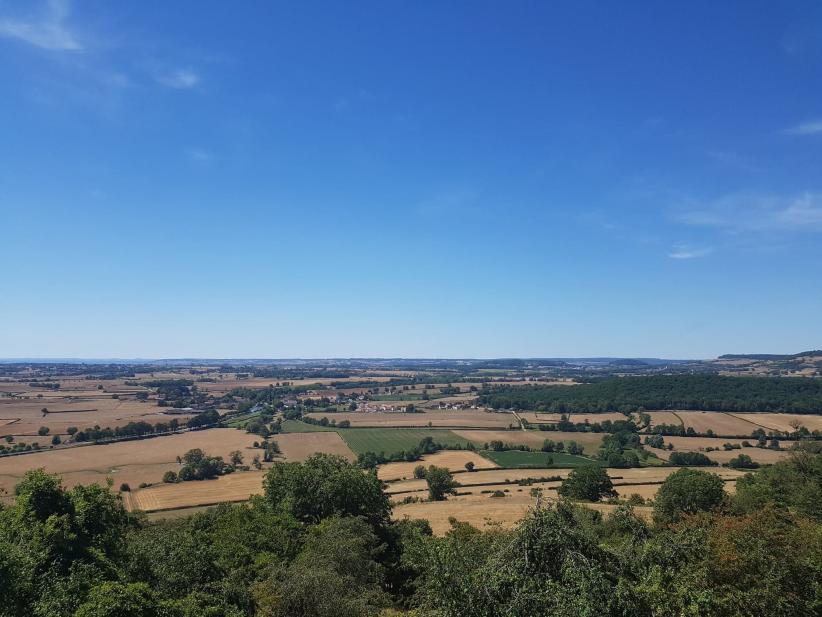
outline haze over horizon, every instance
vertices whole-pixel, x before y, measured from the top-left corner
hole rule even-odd
[[[120,4],[56,1],[0,4],[0,207],[3,290],[0,302],[0,358],[474,358],[533,357],[713,358],[726,353],[792,353],[822,346],[822,4],[812,1],[663,4],[582,2],[522,3],[305,2],[290,6],[197,2]]]

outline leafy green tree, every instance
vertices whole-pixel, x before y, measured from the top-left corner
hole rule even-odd
[[[691,469],[683,468],[668,476],[659,489],[654,500],[654,518],[657,523],[665,524],[679,521],[685,515],[719,509],[726,503],[727,497],[722,479],[716,474]]]
[[[448,469],[431,465],[426,471],[425,476],[429,493],[429,498],[434,501],[440,501],[445,499],[447,494],[454,494],[458,485]]]
[[[469,461],[465,463],[465,469],[469,472],[473,472],[475,467],[475,465],[473,461]]]
[[[791,509],[802,515],[822,522],[822,455],[813,452],[810,446],[804,444],[793,451],[788,459],[763,468],[755,474],[748,474],[737,480],[735,493],[732,502],[735,511],[743,513],[752,513],[760,510],[770,503],[785,509]]]
[[[424,479],[426,474],[426,469],[424,465],[417,465],[413,471],[413,477],[416,479]]]
[[[592,501],[598,501],[604,497],[611,497],[616,495],[612,482],[605,468],[599,465],[592,464],[572,469],[567,478],[563,481],[558,490],[559,495],[573,499]]]
[[[302,521],[315,523],[325,518],[337,515],[362,516],[374,526],[386,526],[390,516],[390,508],[387,496],[383,490],[383,484],[374,473],[365,472],[342,457],[328,454],[315,454],[301,463],[276,463],[267,473],[264,480],[265,498],[271,506]]]

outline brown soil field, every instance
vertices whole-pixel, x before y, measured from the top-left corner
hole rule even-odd
[[[357,458],[337,432],[307,432],[305,433],[294,433],[274,435],[271,439],[278,444],[285,459],[289,461],[301,461],[313,454],[320,452],[339,455],[353,461]]]
[[[727,414],[758,425],[768,430],[772,430],[786,432],[793,432],[793,428],[790,423],[795,420],[811,431],[818,430],[822,431],[822,416],[816,415],[792,414],[770,413],[731,413]]]
[[[133,491],[125,496],[125,505],[132,510],[155,511],[194,506],[210,505],[225,502],[245,501],[252,495],[262,493],[264,471],[250,471],[246,472],[237,472],[211,480],[185,482],[173,484],[163,484]]]
[[[188,419],[191,415],[167,415],[162,413],[163,408],[157,406],[154,401],[143,402],[132,399],[113,399],[110,394],[100,395],[95,396],[73,397],[45,397],[41,399],[0,399],[0,418],[7,420],[19,418],[19,422],[12,424],[0,424],[0,436],[12,435],[16,437],[37,436],[38,427],[47,426],[52,434],[65,434],[68,427],[73,426],[81,429],[95,426],[108,427],[120,426],[133,421],[144,421],[153,424],[170,421],[174,417],[181,421]],[[48,409],[50,413],[42,414],[43,407]],[[37,440],[23,439],[27,442]]]
[[[539,449],[546,439],[565,442],[574,441],[583,446],[586,454],[592,454],[599,448],[604,434],[595,433],[547,431],[527,430],[529,431],[513,430],[503,431],[462,429],[452,431],[458,436],[471,441],[479,445],[495,440],[518,445],[522,444]]]
[[[486,412],[481,410],[430,410],[423,413],[403,413],[369,412],[311,413],[306,415],[319,419],[326,417],[340,421],[346,420],[350,421],[352,426],[359,427],[369,426],[376,427],[427,427],[429,422],[435,427],[462,427],[493,428],[508,427],[515,420],[511,414]]]
[[[231,451],[241,450],[249,463],[254,454],[262,452],[252,448],[252,443],[260,438],[235,429],[210,429],[147,439],[112,444],[62,448],[17,456],[0,458],[0,487],[12,494],[15,485],[28,469],[44,468],[47,472],[60,474],[67,486],[92,483],[105,484],[107,477],[113,478],[115,488],[125,481],[135,488],[142,482],[160,482],[164,471],[180,469],[175,458],[194,448],[200,448],[210,455],[221,456],[227,460]]]
[[[445,467],[452,471],[463,471],[467,462],[473,462],[477,469],[492,469],[498,467],[495,463],[474,452],[468,451],[445,450],[423,457],[420,461],[406,462],[397,462],[381,465],[378,470],[378,477],[386,481],[413,478],[413,470],[419,465]]]

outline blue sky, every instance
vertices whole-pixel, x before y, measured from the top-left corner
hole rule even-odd
[[[646,356],[697,358],[732,352],[789,352],[822,347],[822,5],[818,2],[326,2],[0,2],[0,356],[11,357]]]

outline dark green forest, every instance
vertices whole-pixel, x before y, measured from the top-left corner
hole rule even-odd
[[[694,469],[681,469],[664,482],[655,501],[652,520],[646,521],[625,505],[607,516],[565,500],[535,507],[516,529],[483,531],[455,522],[446,537],[434,537],[425,521],[392,522],[390,504],[377,477],[337,457],[317,454],[303,463],[277,463],[265,477],[264,494],[243,505],[224,505],[181,519],[153,523],[125,511],[117,494],[95,485],[63,489],[59,479],[40,470],[29,472],[17,487],[14,504],[0,509],[0,616],[75,617],[344,617],[406,615],[410,617],[655,616],[783,616],[818,615],[822,609],[822,455],[799,449],[790,459],[739,479],[735,496],[728,495],[717,475]],[[588,474],[601,483],[594,473],[580,473],[575,481],[584,483]]]
[[[651,376],[612,378],[592,383],[565,387],[546,385],[509,386],[493,387],[482,390],[479,399],[482,404],[495,409],[533,410],[551,412],[620,412],[627,413],[645,410],[694,410],[742,412],[776,412],[810,414],[822,414],[822,380],[786,377],[737,377],[713,375],[655,375]]]

